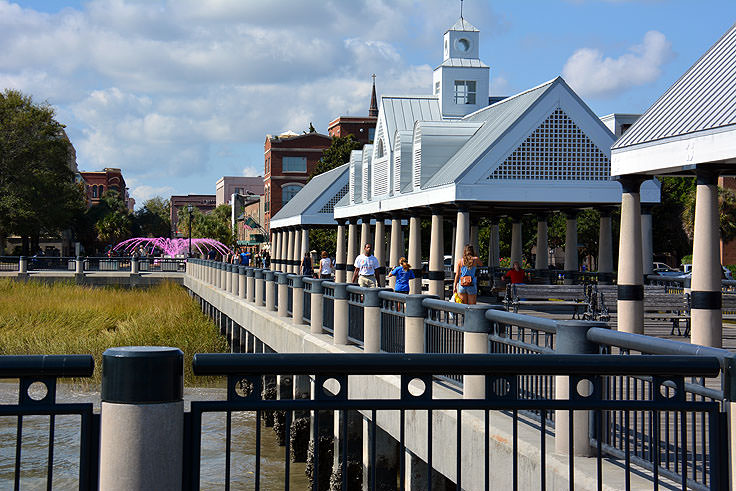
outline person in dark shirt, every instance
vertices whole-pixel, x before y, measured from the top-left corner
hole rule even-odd
[[[522,270],[518,261],[514,261],[512,268],[503,276],[504,280],[508,279],[511,284],[517,284],[524,283],[524,270]]]

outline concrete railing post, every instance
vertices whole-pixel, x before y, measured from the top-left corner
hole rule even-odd
[[[213,266],[214,270],[213,275],[214,275],[213,280],[213,285],[214,287],[219,289],[221,286],[221,271],[222,263],[218,262],[214,262],[216,263]]]
[[[348,300],[347,283],[335,283],[333,295],[333,304],[334,308],[333,319],[333,343],[336,345],[344,345],[348,344]]]
[[[247,301],[255,303],[255,272],[254,268],[248,267],[246,270],[246,295]]]
[[[304,324],[303,316],[304,312],[304,283],[302,275],[296,275],[292,277],[292,318],[294,324]]]
[[[288,317],[288,273],[280,272],[276,273],[278,284],[278,296],[280,301],[278,303],[278,317]]]
[[[726,489],[733,489],[736,484],[736,356],[732,356],[726,360],[726,365],[723,369],[723,379],[722,386],[724,390],[725,399],[724,404],[727,414],[728,436],[728,466],[729,464],[728,477],[730,486]]]
[[[211,286],[216,287],[217,285],[217,276],[218,272],[217,268],[217,264],[214,260],[209,260],[209,264],[208,269],[209,269],[208,276],[208,282]]]
[[[322,285],[322,280],[310,280],[311,284],[310,303],[310,332],[313,334],[321,334],[323,331],[323,299],[324,291]]]
[[[246,296],[246,270],[245,266],[238,266],[238,297],[244,299]]]
[[[239,266],[235,264],[231,265],[232,288],[232,295],[237,297],[239,294]]]
[[[258,306],[264,306],[264,270],[260,269],[255,269],[255,304]]]
[[[426,353],[424,321],[427,311],[423,304],[424,298],[434,298],[431,296],[411,294],[406,297],[405,310],[404,349],[404,353]]]
[[[76,258],[75,273],[77,275],[83,275],[84,273],[84,262],[83,257],[79,256]]]
[[[269,270],[263,270],[264,275],[265,287],[265,302],[266,310],[271,311],[276,311],[276,288],[277,286],[275,280],[276,280],[275,273]],[[279,304],[283,303],[283,298],[279,296],[281,300]]]
[[[225,286],[224,290],[228,293],[232,293],[232,269],[233,265],[228,263],[224,263],[225,277]]]
[[[364,337],[364,343],[363,350],[367,353],[376,353],[380,351],[381,331],[381,320],[380,309],[381,301],[378,293],[382,290],[370,288],[363,291],[363,315]]]
[[[156,489],[181,489],[182,485],[184,425],[183,382],[183,352],[176,348],[146,346],[110,348],[103,353],[102,372],[99,479],[99,488],[107,490]]]
[[[18,272],[21,274],[27,274],[28,272],[28,262],[27,257],[23,256],[19,256],[19,263]]]
[[[223,290],[227,291],[227,283],[228,275],[227,270],[228,264],[226,263],[219,263],[221,264],[220,273],[220,288]]]
[[[593,327],[607,328],[607,323],[583,321],[559,321],[555,339],[555,354],[594,354],[598,352],[597,345],[587,340],[587,331]],[[572,454],[578,456],[593,456],[593,450],[590,445],[589,411],[581,410],[573,412],[573,449]],[[569,426],[569,410],[556,410],[555,415],[555,448],[557,453],[570,455]],[[555,400],[567,400],[571,398],[570,394],[571,390],[576,390],[583,395],[588,395],[587,391],[593,390],[591,384],[582,382],[576,387],[569,387],[570,376],[555,376]]]
[[[463,354],[489,354],[489,348],[488,337],[490,329],[490,325],[488,321],[485,317],[485,313],[489,308],[477,305],[469,305],[465,307],[463,330]],[[469,399],[480,399],[485,398],[485,381],[486,377],[483,375],[463,375],[463,397]]]

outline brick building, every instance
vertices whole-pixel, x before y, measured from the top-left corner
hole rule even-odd
[[[216,182],[216,206],[223,204],[230,204],[232,194],[239,194],[244,195],[249,194],[262,195],[264,188],[264,178],[261,176],[254,177],[236,176],[223,176]]]
[[[133,211],[135,200],[129,196],[129,193],[120,168],[105,168],[101,171],[83,172],[79,173],[84,182],[88,206],[93,206],[99,203],[103,195],[107,191],[115,191],[124,202],[129,211]]]
[[[203,213],[207,213],[213,211],[216,207],[216,195],[211,195],[188,194],[190,195],[176,195],[170,197],[170,213],[171,231],[172,237],[182,237],[187,236],[187,231],[178,231],[178,216],[181,210],[186,213],[186,209],[189,204],[198,209]]]
[[[369,144],[373,142],[375,129],[377,123],[378,109],[374,74],[373,81],[371,99],[368,116],[358,116],[354,117],[348,116],[340,116],[329,123],[328,128],[328,135],[332,137],[342,137],[352,134],[357,141],[363,144]]]
[[[300,135],[292,132],[288,132],[277,136],[267,135],[264,147],[265,172],[264,181],[265,208],[264,213],[264,230],[269,231],[270,217],[276,214],[306,183],[310,174],[314,169],[322,155],[323,151],[330,146],[331,137],[315,132]]]

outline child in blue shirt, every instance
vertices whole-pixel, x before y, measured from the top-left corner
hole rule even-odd
[[[415,278],[414,272],[411,270],[411,266],[404,257],[401,257],[399,261],[399,265],[390,272],[388,277],[396,276],[396,281],[394,290],[398,293],[409,293],[409,280],[410,280]]]

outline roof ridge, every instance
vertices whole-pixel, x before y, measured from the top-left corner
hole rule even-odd
[[[489,105],[482,108],[461,118],[461,120],[464,120],[483,111],[485,111],[490,108],[497,107],[505,103],[513,101],[517,98],[539,89],[545,86],[551,86],[555,83],[563,80],[561,76],[555,77],[555,78],[531,88],[524,91],[505,98],[501,100]]]

